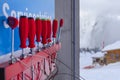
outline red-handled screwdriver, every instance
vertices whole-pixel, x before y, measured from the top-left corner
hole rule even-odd
[[[61,42],[60,41],[61,29],[63,27],[64,21],[63,19],[60,19],[59,27],[58,32],[57,39],[57,43]]]
[[[42,23],[41,19],[37,18],[36,19],[35,21],[36,25],[36,35],[37,47],[37,51],[40,51],[40,45],[39,44],[41,40],[40,39],[42,31]]]
[[[19,30],[20,42],[20,46],[22,49],[21,59],[22,58],[26,57],[25,56],[24,52],[24,48],[28,47],[26,46],[26,42],[28,37],[28,18],[25,16],[20,16],[19,25]]]
[[[30,49],[30,54],[33,54],[34,53],[35,41],[34,43],[36,31],[35,22],[34,18],[30,17],[28,19],[28,24],[29,30],[28,34],[29,46],[28,46]]]
[[[55,19],[53,21],[53,44],[55,44],[56,40],[57,31],[58,27],[58,21],[59,20]]]
[[[35,21],[33,17],[29,17],[28,20],[28,25],[29,29],[28,34],[29,46],[28,46],[30,49],[30,54],[29,52],[30,55],[34,54],[35,40],[36,30],[36,26]],[[32,63],[31,64],[31,68],[32,80],[34,80],[34,75],[33,70],[34,72],[34,67]]]
[[[47,34],[47,38],[48,46],[52,45],[51,44],[51,40],[52,42],[51,37],[52,29],[51,20],[47,20],[47,29],[48,27],[47,31],[48,29]]]
[[[43,48],[47,47],[46,46],[47,40],[47,21],[46,20],[42,20],[42,40]]]
[[[14,59],[14,28],[16,28],[18,24],[18,20],[16,18],[12,17],[8,17],[7,22],[10,27],[12,30],[12,43],[11,48],[12,46],[11,50],[12,48],[11,53],[11,57],[10,55],[11,60],[10,64],[11,64],[15,62]]]

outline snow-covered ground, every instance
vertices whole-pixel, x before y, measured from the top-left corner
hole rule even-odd
[[[0,63],[3,63],[8,61],[11,60],[10,55],[11,57],[11,53],[7,53],[6,55],[1,55],[0,58]],[[16,58],[21,56],[22,52],[22,50],[16,50],[18,51],[14,51],[13,56],[16,57]],[[30,53],[30,48],[26,47],[28,48],[24,49],[24,54],[27,55],[28,55],[29,51]],[[39,44],[40,48],[44,47],[43,46],[42,43]],[[37,48],[37,45],[34,49],[34,52]]]
[[[93,54],[87,53],[83,54],[85,53],[80,53],[80,77],[81,75],[84,79],[85,77],[85,80],[120,80],[120,62],[110,64],[106,66],[101,66],[103,67],[97,66],[96,68],[88,69],[82,69],[86,66],[88,66],[92,64],[92,57],[91,59],[92,55],[95,55]]]

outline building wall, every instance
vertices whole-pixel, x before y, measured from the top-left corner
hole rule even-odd
[[[60,61],[57,60],[57,63],[59,70],[58,75],[56,76],[54,80],[76,80],[78,79],[74,79],[73,76],[69,76],[69,74],[75,74],[79,75],[79,0],[59,0],[55,0],[55,17],[59,20],[61,19],[59,18],[64,18],[64,25],[61,33],[61,38],[62,48],[58,54],[58,58]],[[68,73],[66,74],[62,74],[60,75],[59,73]],[[65,65],[63,65],[64,62]],[[75,3],[73,2],[75,1]],[[61,63],[62,61],[63,63]]]
[[[105,56],[107,63],[107,64],[116,62],[120,61],[120,50],[110,50],[112,51],[107,51],[107,54]]]

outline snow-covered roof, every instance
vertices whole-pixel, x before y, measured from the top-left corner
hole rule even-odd
[[[104,54],[106,53],[98,52],[94,54],[93,53],[92,57],[101,58],[99,57],[104,57]]]
[[[118,41],[114,43],[105,47],[106,48],[102,49],[102,51],[106,51],[113,50],[120,49],[120,41]]]

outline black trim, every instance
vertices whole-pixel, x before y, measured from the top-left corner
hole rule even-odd
[[[5,80],[5,72],[4,68],[0,68],[0,80]]]
[[[26,18],[26,16],[20,16],[20,18]]]

